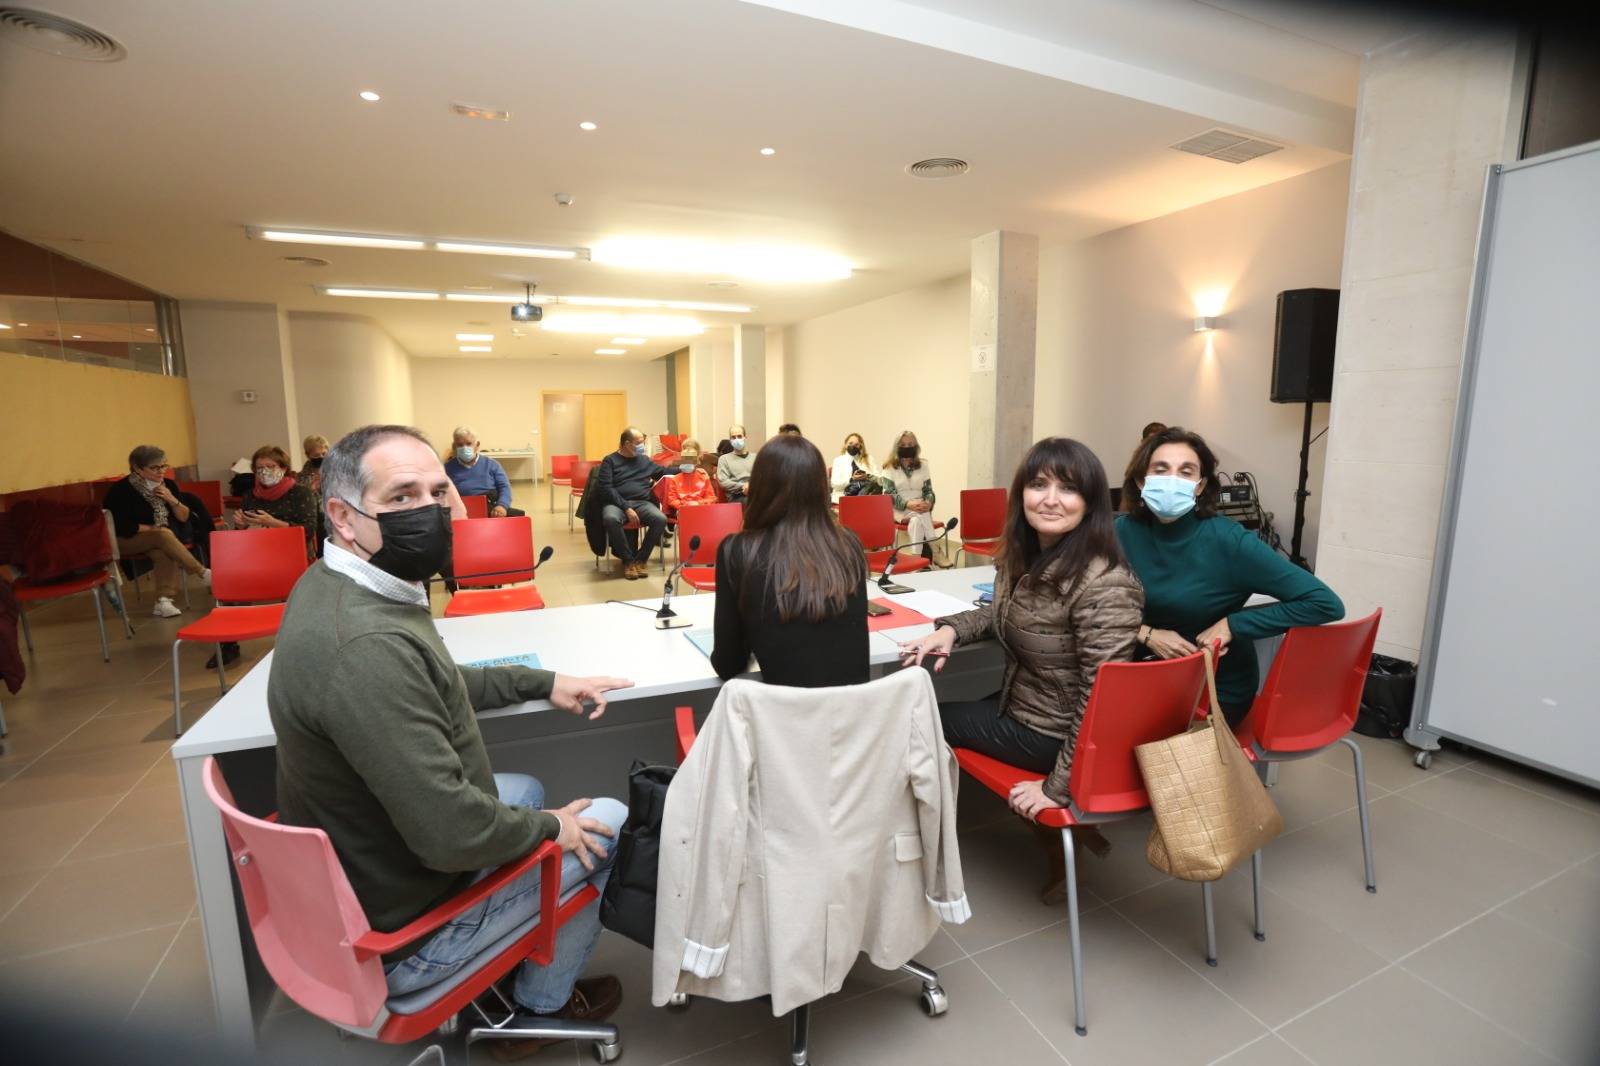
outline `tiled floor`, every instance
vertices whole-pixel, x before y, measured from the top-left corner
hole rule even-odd
[[[970,782],[962,793],[961,842],[974,919],[940,933],[921,958],[939,968],[952,1008],[932,1021],[918,1011],[915,982],[861,965],[844,990],[813,1011],[812,1051],[817,1064],[1070,1062],[1073,1066],[1226,1063],[1230,1065],[1600,1063],[1600,794],[1489,758],[1443,752],[1428,773],[1415,769],[1403,745],[1364,739],[1380,893],[1364,892],[1351,767],[1342,749],[1284,768],[1275,795],[1288,829],[1266,852],[1268,941],[1251,938],[1248,872],[1233,874],[1217,890],[1220,965],[1205,966],[1198,888],[1158,876],[1142,858],[1146,821],[1112,827],[1112,856],[1082,863],[1088,1037],[1073,1034],[1065,912],[1036,901],[1042,860],[1030,832]],[[174,621],[149,618],[147,588],[132,642],[114,636],[111,664],[100,663],[88,601],[48,605],[34,618],[37,649],[24,693],[3,702],[11,733],[0,746],[0,996],[12,1002],[24,991],[91,1011],[95,1026],[154,1023],[204,1042],[209,1030],[209,990],[174,774],[171,767],[170,635],[205,604]],[[631,1065],[786,1062],[786,1025],[758,1004],[697,1003],[683,1014],[650,1008],[648,953],[607,934],[595,967],[622,975],[628,996],[618,1018]],[[538,538],[558,548],[538,582],[550,606],[652,594],[656,582],[623,582],[596,571],[581,534],[542,510],[544,490],[518,485],[521,501],[533,500]],[[345,1040],[280,999],[264,1030],[263,1047],[302,1062],[405,1062],[397,1051]],[[184,653],[184,713],[191,720],[211,704],[217,689],[199,648]],[[588,1050],[570,1044],[545,1051],[535,1062],[577,1063]],[[268,645],[246,645],[247,667]]]

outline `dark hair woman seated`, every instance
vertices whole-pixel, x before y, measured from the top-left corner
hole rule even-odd
[[[957,644],[993,638],[1001,644],[1006,664],[1001,691],[984,700],[940,704],[945,740],[1044,776],[1017,784],[1009,798],[1012,808],[1032,821],[1044,807],[1066,804],[1072,759],[1084,710],[1099,667],[1105,662],[1132,658],[1143,606],[1143,594],[1118,545],[1106,474],[1094,453],[1075,440],[1057,437],[1036,442],[1018,468],[1011,487],[992,604],[936,621],[933,634],[902,646],[906,660],[921,663],[927,653],[946,654]],[[1053,833],[1040,833],[1051,862],[1043,897],[1048,903],[1064,896],[1064,858]],[[1091,851],[1102,855],[1109,845],[1091,826],[1073,831]]]
[[[745,672],[754,653],[764,682],[797,687],[823,687],[863,683],[870,679],[865,584],[867,575],[862,545],[853,533],[841,528],[831,515],[828,470],[818,449],[803,437],[785,433],[771,439],[756,453],[741,533],[721,541],[716,560],[716,593],[713,667],[724,680]]]

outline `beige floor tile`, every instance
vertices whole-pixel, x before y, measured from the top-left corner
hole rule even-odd
[[[1569,863],[1600,851],[1600,814],[1592,814],[1469,768],[1442,775],[1404,791],[1405,799],[1467,823],[1560,863]]]
[[[154,712],[146,711],[129,714],[102,714],[91,719],[50,751],[53,757],[116,750],[145,750],[158,753],[170,749],[174,740],[170,707]]]
[[[1125,1066],[1132,1063],[1205,1064],[1264,1034],[1267,1030],[1180,961],[1108,906],[1085,916],[1082,924],[1087,1022],[1087,1036],[1077,1036],[1073,1030],[1073,999],[1068,932],[1064,924],[975,955],[973,959],[1073,1066]]]
[[[55,748],[75,731],[93,718],[95,711],[87,709],[58,709],[41,704],[19,707],[7,702],[8,735],[0,743],[0,767],[9,767],[17,770]],[[105,705],[108,700],[96,694],[93,701],[97,708]]]
[[[0,855],[4,855],[6,871],[19,872],[48,869],[58,862],[116,806],[117,799],[107,796],[68,801],[33,807],[9,807],[0,802]]]
[[[967,923],[945,926],[945,930],[964,951],[973,952],[1066,920],[1064,906],[1048,907],[1037,896],[1046,874],[1046,862],[1043,850],[1020,819],[1009,819],[960,834],[960,847],[965,888],[973,913]],[[1080,899],[1080,907],[1086,911],[1101,902],[1085,890]]]
[[[105,857],[168,844],[186,845],[186,826],[175,780],[132,789],[107,815],[66,857],[69,862]]]
[[[1600,857],[1596,857],[1507,903],[1496,912],[1533,928],[1556,940],[1600,957]]]
[[[8,866],[5,872],[0,873],[0,920],[4,917],[16,904],[30,893],[44,877],[47,871],[41,870],[11,871]]]
[[[1390,968],[1279,1030],[1279,1036],[1317,1063],[1401,1063],[1410,1066],[1531,1066],[1555,1061],[1400,968]]]
[[[148,1025],[170,1030],[181,1027],[200,1039],[213,1036],[211,986],[201,927],[198,919],[191,919],[184,924],[132,1012],[130,1020],[141,1025]]]
[[[1474,760],[1459,749],[1444,749],[1435,753],[1431,769],[1427,771],[1418,768],[1411,762],[1417,751],[1402,741],[1374,738],[1351,734],[1362,750],[1368,782],[1390,791],[1399,790],[1426,780],[1433,774],[1470,764]],[[1313,760],[1353,776],[1352,761],[1347,747],[1337,744]]]
[[[1537,793],[1551,799],[1600,815],[1600,791],[1544,772],[1491,756],[1483,756],[1473,766],[1477,771]]]
[[[1600,1011],[1595,1010],[1594,993],[1600,985],[1600,955],[1579,951],[1496,913],[1471,923],[1402,962],[1403,967],[1561,1061],[1586,1066],[1600,1054]]]
[[[0,786],[0,810],[68,801],[83,798],[120,795],[128,790],[159,760],[166,757],[164,750],[146,750],[146,746],[141,746],[82,754],[58,756],[52,753],[30,764],[20,773]]]
[[[1279,767],[1279,781],[1269,792],[1283,817],[1286,831],[1291,832],[1355,807],[1357,798],[1354,778],[1314,759],[1283,763]],[[1368,781],[1368,801],[1385,794],[1387,790]]]
[[[57,865],[0,923],[0,959],[13,959],[163,925],[172,925],[186,920],[194,903],[193,875],[186,845],[176,844],[115,856]]]
[[[1274,1034],[1269,1034],[1214,1062],[1211,1066],[1306,1066],[1311,1061]]]
[[[16,961],[0,963],[0,992],[11,1006],[30,1001],[45,1009],[64,1009],[79,1012],[92,1004],[93,1025],[112,1028],[128,1013],[180,929],[181,922],[119,935],[97,942]]]

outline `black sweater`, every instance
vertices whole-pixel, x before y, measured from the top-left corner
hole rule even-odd
[[[155,522],[154,510],[149,502],[124,477],[108,490],[102,506],[111,513],[117,538],[126,539],[137,535],[140,525],[153,526]],[[180,525],[170,503],[168,509],[168,528]],[[166,478],[165,485],[174,497],[178,497],[179,490],[176,482]]]
[[[594,487],[595,502],[599,507],[614,506],[625,509],[632,504],[652,500],[652,484],[660,478],[678,472],[659,465],[642,452],[638,452],[630,459],[617,452],[607,455],[600,465]]]
[[[746,672],[752,652],[757,658],[763,682],[794,687],[824,687],[864,683],[869,680],[869,661],[865,577],[850,596],[842,612],[816,623],[800,620],[782,621],[768,589],[767,570],[760,558],[750,558],[747,535],[732,535],[721,542],[717,556],[714,644],[711,660],[715,671],[725,680]]]

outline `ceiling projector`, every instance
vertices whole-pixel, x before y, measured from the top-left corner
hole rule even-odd
[[[524,302],[511,305],[511,320],[518,322],[537,322],[542,320],[543,314],[542,307],[532,302],[532,291],[534,287],[532,284],[526,284],[526,298]]]

